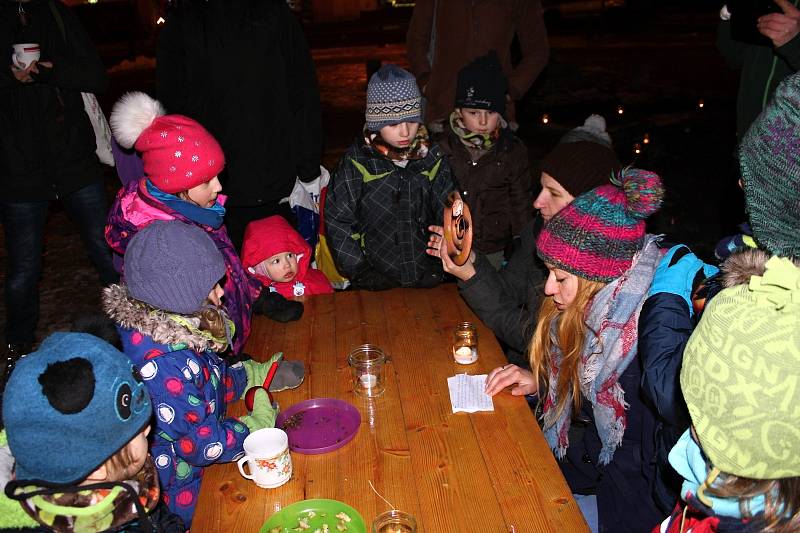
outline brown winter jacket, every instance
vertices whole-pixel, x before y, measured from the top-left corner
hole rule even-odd
[[[457,74],[470,61],[485,54],[492,49],[496,50],[509,83],[509,94],[515,101],[525,94],[547,63],[549,50],[540,0],[417,0],[407,35],[408,59],[419,86],[427,100],[426,123],[442,120],[453,111]],[[523,57],[516,68],[512,68],[510,49],[515,32],[518,36]],[[505,118],[515,121],[513,105],[509,105]],[[435,32],[431,32],[434,21],[434,7],[436,7]],[[432,47],[432,63],[427,59]]]
[[[447,157],[456,186],[471,211],[473,222],[473,247],[477,252],[488,254],[504,250],[514,236],[519,236],[523,226],[533,218],[532,207],[532,181],[527,150],[523,142],[506,129],[502,134],[496,146],[473,163],[468,150],[451,128],[447,127],[446,131],[436,140]]]

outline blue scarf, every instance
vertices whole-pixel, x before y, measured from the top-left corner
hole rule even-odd
[[[580,388],[583,395],[591,404],[595,423],[602,445],[598,460],[601,465],[610,463],[617,447],[621,445],[627,422],[625,411],[628,406],[624,399],[625,392],[619,384],[618,379],[636,358],[638,345],[637,329],[639,316],[661,256],[657,243],[660,237],[647,234],[642,250],[636,255],[628,271],[601,289],[592,299],[585,320],[588,330],[598,334],[588,334],[584,342],[580,367]],[[544,435],[550,446],[559,459],[563,458],[569,445],[568,433],[572,415],[572,397],[568,399],[565,409],[558,415],[555,408],[557,404],[556,392],[562,356],[556,340],[553,344],[552,355],[555,364],[550,370],[548,396],[543,403]],[[551,334],[556,339],[556,318],[551,325]],[[638,395],[638,390],[629,392]]]
[[[688,492],[697,497],[699,487],[704,483],[709,473],[709,468],[700,448],[691,436],[691,431],[687,429],[669,453],[669,462],[678,474],[684,478],[680,496],[686,500]],[[710,503],[710,507],[717,516],[723,516],[741,519],[740,500],[735,498],[722,498],[710,495],[705,491],[704,496],[705,503]],[[764,496],[760,495],[749,500],[747,504],[751,517],[764,511]]]
[[[196,223],[216,229],[222,226],[226,208],[217,201],[211,208],[203,208],[197,205],[182,199],[175,195],[164,192],[159,189],[148,179],[146,181],[147,192],[152,196],[175,211],[186,217]]]

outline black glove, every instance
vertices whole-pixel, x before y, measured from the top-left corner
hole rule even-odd
[[[253,312],[262,315],[279,322],[288,322],[300,319],[303,313],[304,308],[302,303],[284,298],[281,294],[264,289],[254,303],[252,307]]]
[[[371,267],[367,267],[351,279],[351,285],[353,289],[375,291],[381,291],[395,288],[400,286],[399,282],[383,274]]]

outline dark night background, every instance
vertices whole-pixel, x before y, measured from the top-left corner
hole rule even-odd
[[[667,189],[666,204],[651,220],[651,231],[666,234],[670,240],[689,244],[703,259],[712,260],[714,243],[722,237],[734,233],[744,214],[735,158],[735,102],[738,74],[728,69],[714,46],[720,3],[705,1],[571,1],[545,0],[544,4],[551,49],[550,65],[518,106],[519,136],[527,142],[533,164],[554,145],[561,134],[578,125],[591,113],[603,114],[621,161],[660,173]],[[406,65],[404,38],[411,7],[378,6],[378,0],[307,0],[298,11],[315,60],[322,98],[325,139],[324,164],[329,170],[362,127],[367,74],[383,61]],[[102,1],[72,6],[92,37],[108,69],[111,87],[107,94],[98,95],[107,115],[116,99],[127,90],[143,90],[155,96],[154,52],[158,29],[155,20],[170,13],[146,2]],[[79,236],[57,202],[47,223],[38,340],[53,331],[67,328],[75,315],[98,310],[100,286],[84,252]],[[108,170],[106,181],[110,200],[120,184],[113,169]],[[0,251],[0,274],[5,275],[5,253]]]

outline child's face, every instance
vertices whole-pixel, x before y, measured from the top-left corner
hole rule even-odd
[[[144,466],[147,456],[149,448],[147,438],[151,429],[149,423],[140,433],[136,435],[132,441],[128,443],[131,458],[133,459],[132,464],[122,473],[127,477],[120,479],[115,480],[120,481],[131,477],[138,473]]]
[[[394,125],[384,126],[380,131],[381,137],[389,144],[397,148],[406,148],[410,146],[418,131],[419,127],[419,123],[413,122],[403,122]]]
[[[208,300],[213,304],[218,307],[222,305],[222,298],[224,294],[224,291],[218,282],[211,290],[208,296]]]
[[[266,274],[271,280],[278,282],[287,282],[292,280],[296,277],[298,269],[298,258],[296,254],[292,252],[283,252],[274,255],[261,262],[255,267],[256,272],[262,275]]]
[[[553,216],[572,201],[575,198],[561,186],[553,177],[543,171],[540,180],[542,189],[533,204],[534,208],[539,210],[540,214],[545,221],[549,220]]]
[[[130,479],[138,474],[142,469],[145,463],[149,449],[147,438],[151,428],[149,424],[132,439],[128,443],[117,455],[126,457],[129,461],[127,466],[116,466],[119,464],[112,459],[108,460],[99,467],[82,482],[81,485],[86,485],[99,482],[115,482]]]
[[[190,201],[203,208],[207,208],[212,207],[215,203],[218,195],[221,191],[222,187],[217,176],[216,176],[209,181],[188,189],[185,194]]]
[[[464,126],[470,131],[474,133],[485,134],[489,134],[497,129],[500,118],[500,114],[496,112],[471,108],[461,108],[460,110]]]

